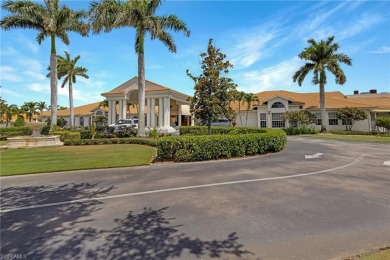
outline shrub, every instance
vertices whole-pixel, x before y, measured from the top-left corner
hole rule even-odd
[[[64,145],[72,146],[81,145],[92,145],[111,144],[135,144],[146,145],[154,147],[157,147],[156,140],[152,139],[148,139],[142,138],[133,137],[131,138],[120,138],[100,139],[82,139],[64,140]]]
[[[77,140],[81,139],[81,137],[80,132],[61,131],[60,131],[54,131],[50,134],[55,135],[59,135],[61,141],[70,140]]]
[[[51,126],[49,125],[47,125],[43,127],[40,133],[42,135],[49,135],[50,134],[50,130]]]
[[[390,137],[390,134],[388,133],[383,133],[374,131],[370,132],[366,131],[355,131],[337,130],[329,130],[328,132],[333,134],[344,135],[376,135],[384,137]]]
[[[386,129],[389,133],[390,131],[390,117],[379,117],[375,119],[375,123],[377,127],[381,127]]]
[[[24,116],[18,116],[18,117],[15,121],[13,126],[16,127],[21,127],[25,126],[25,121],[23,117]]]
[[[286,133],[288,135],[292,135],[309,134],[318,134],[318,130],[314,127],[291,127],[283,129]]]
[[[90,139],[92,138],[91,131],[89,130],[82,130],[78,131],[80,132],[80,138],[83,139]]]
[[[24,127],[4,127],[0,128],[0,140],[5,140],[9,137],[22,136],[28,136],[32,134],[32,130],[28,127],[22,126]]]
[[[163,160],[188,161],[195,161],[210,160],[222,158],[237,157],[246,155],[261,154],[268,152],[276,152],[282,150],[286,142],[286,134],[280,130],[269,130],[265,133],[235,134],[230,135],[226,134],[222,135],[206,135],[198,136],[192,135],[173,137],[165,137],[157,141],[158,152],[157,157]]]
[[[264,133],[267,131],[265,128],[249,127],[221,127],[215,126],[217,127],[211,127],[211,134],[213,135],[217,134],[221,135],[234,134],[239,134],[260,133]],[[180,130],[180,135],[207,135],[207,130],[208,132],[207,126],[181,126],[179,132]]]

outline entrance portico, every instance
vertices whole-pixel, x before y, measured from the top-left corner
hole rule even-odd
[[[145,81],[145,93],[146,105],[145,109],[146,125],[146,129],[151,128],[158,128],[161,132],[166,133],[175,132],[174,126],[181,126],[183,117],[184,115],[188,126],[190,121],[193,126],[193,121],[190,117],[189,110],[189,104],[188,100],[189,96],[149,81]],[[112,90],[101,94],[103,96],[108,100],[108,124],[114,124],[120,117],[121,119],[131,117],[127,112],[128,105],[138,105],[138,80],[136,76],[130,80],[124,83]],[[117,108],[118,110],[118,114],[119,118],[117,118]]]

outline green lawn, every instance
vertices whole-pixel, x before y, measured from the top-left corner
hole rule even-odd
[[[89,169],[133,166],[144,165],[148,165],[156,153],[156,148],[141,145],[127,144],[118,144],[114,145],[71,146],[19,149],[0,150],[1,168],[1,176],[49,172],[73,170]]]
[[[349,258],[346,259],[351,260],[386,260],[390,259],[390,247],[383,249],[369,253],[360,255],[355,257]]]
[[[359,141],[378,142],[383,142],[385,143],[390,142],[390,137],[385,137],[370,135],[346,135],[328,134],[317,134],[313,135],[300,135],[303,137],[320,138],[333,139],[344,140]]]

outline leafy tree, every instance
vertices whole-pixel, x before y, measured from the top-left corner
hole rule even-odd
[[[303,110],[299,110],[297,111],[288,111],[283,114],[282,118],[285,122],[287,120],[293,125],[295,125],[301,127],[301,126],[305,127],[308,125],[316,122],[316,115],[309,112],[310,111]]]
[[[80,55],[76,56],[73,61],[69,53],[65,51],[65,57],[58,55],[57,57],[58,63],[57,67],[58,71],[58,79],[64,78],[61,88],[63,88],[68,82],[69,92],[70,115],[70,128],[73,128],[74,124],[74,116],[73,95],[73,86],[76,82],[76,77],[79,76],[87,79],[90,77],[85,73],[87,73],[87,69],[83,67],[76,66],[77,61],[80,59]],[[49,69],[50,71],[50,66]]]
[[[359,121],[367,119],[367,115],[365,111],[355,107],[345,107],[337,110],[336,115],[338,119],[342,120],[346,127],[346,130],[351,131],[352,129],[353,124],[357,121]]]
[[[208,44],[207,53],[201,53],[200,56],[203,60],[201,63],[202,74],[197,77],[192,75],[187,68],[186,74],[195,82],[195,91],[194,95],[190,100],[190,110],[198,120],[200,120],[201,124],[208,126],[208,133],[211,134],[211,123],[222,117],[227,117],[232,111],[229,104],[233,97],[232,96],[231,92],[235,90],[236,86],[231,78],[225,77],[229,71],[233,66],[229,61],[225,61],[226,55],[224,54],[218,49],[213,46],[213,41],[211,38]]]
[[[189,36],[190,32],[187,28],[185,23],[176,16],[172,15],[156,16],[155,14],[158,8],[161,4],[163,0],[143,0],[133,1],[111,0],[104,0],[99,2],[97,1],[92,2],[90,12],[93,30],[96,34],[103,30],[107,33],[116,28],[132,27],[136,29],[135,50],[138,56],[138,102],[139,106],[138,117],[139,122],[138,133],[139,136],[145,136],[145,70],[144,47],[144,39],[146,34],[149,33],[152,40],[157,39],[164,43],[171,52],[176,52],[176,46],[172,37],[166,30],[172,30],[176,32],[183,31],[185,36]]]
[[[37,107],[37,103],[35,102],[25,102],[22,106],[22,108],[24,111],[30,123],[32,121],[33,115],[38,115],[39,113]]]
[[[390,117],[378,117],[375,119],[375,123],[377,127],[381,127],[385,129],[389,132],[390,132]]]
[[[245,127],[247,126],[248,115],[250,107],[252,103],[257,102],[259,101],[258,97],[255,94],[251,93],[245,93],[244,96],[244,100],[247,104],[246,114],[246,118]]]
[[[325,118],[326,114],[325,107],[325,86],[327,83],[327,78],[326,71],[328,71],[334,75],[336,84],[343,85],[346,81],[346,76],[340,66],[340,62],[348,65],[352,65],[351,58],[344,54],[337,52],[340,46],[336,43],[334,43],[334,35],[325,41],[316,42],[313,38],[308,40],[309,46],[304,49],[298,56],[300,58],[306,61],[306,64],[301,67],[293,76],[293,82],[298,82],[300,87],[305,78],[310,71],[313,71],[313,76],[312,83],[319,86],[321,122],[321,132],[326,132],[326,122]]]
[[[25,121],[23,116],[22,115],[18,115],[18,116],[14,123],[14,127],[20,127],[25,126]]]
[[[46,37],[50,37],[51,43],[50,68],[52,68],[50,77],[51,95],[51,122],[57,122],[57,98],[58,94],[57,77],[56,41],[56,37],[60,38],[67,46],[69,43],[69,39],[67,33],[70,31],[78,33],[83,36],[86,36],[89,30],[89,25],[81,20],[85,17],[84,11],[74,11],[63,5],[59,6],[59,0],[45,0],[43,4],[37,3],[27,0],[18,0],[14,1],[5,1],[2,6],[3,9],[11,13],[11,15],[6,16],[1,20],[0,24],[3,29],[8,30],[12,28],[22,28],[33,29],[39,32],[36,38],[40,45]]]
[[[1,111],[2,109],[2,120],[5,120],[6,124],[6,126],[7,128],[10,121],[11,121],[13,116],[15,115],[19,115],[19,108],[14,104],[9,105],[5,103],[3,103],[2,106]]]

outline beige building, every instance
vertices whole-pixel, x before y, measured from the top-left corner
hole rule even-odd
[[[238,115],[236,122],[238,126],[245,125],[249,126],[275,128],[282,128],[290,126],[288,122],[284,122],[281,118],[283,114],[288,111],[306,110],[317,115],[317,123],[312,125],[320,129],[321,124],[319,100],[319,93],[299,93],[284,91],[266,91],[255,94],[259,99],[258,103],[252,105],[248,113],[248,120],[246,124],[246,110],[241,112],[241,123]],[[377,94],[373,89],[370,93],[366,93],[350,95],[345,95],[338,91],[334,92],[326,92],[325,99],[327,127],[328,130],[344,130],[345,126],[341,120],[337,119],[336,112],[339,108],[348,107],[357,107],[366,111],[368,118],[365,120],[356,122],[353,126],[353,130],[371,131],[376,129],[375,122],[375,118],[381,116],[390,116],[390,93]],[[236,102],[233,107],[238,110],[238,105]],[[241,107],[246,106],[247,105],[242,103]]]

